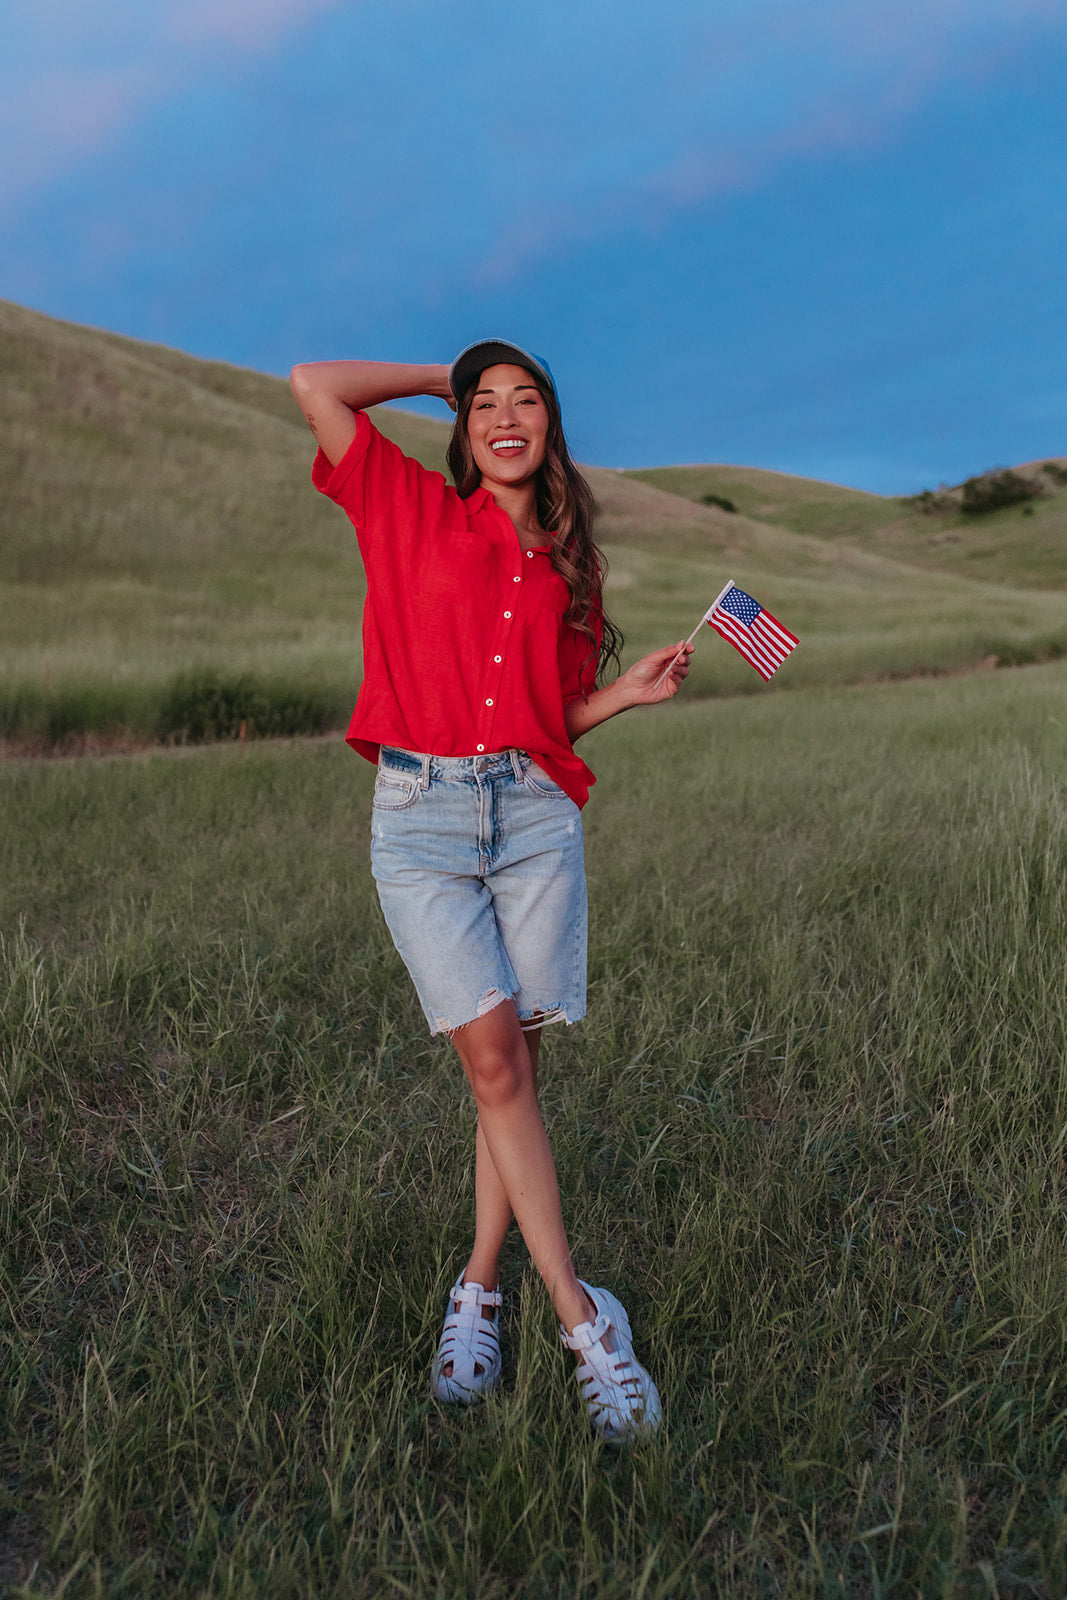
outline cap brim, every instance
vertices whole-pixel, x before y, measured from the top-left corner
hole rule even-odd
[[[553,394],[556,393],[554,379],[546,363],[531,353],[508,341],[491,339],[477,342],[461,351],[452,364],[449,375],[450,386],[457,403],[469,387],[487,367],[499,364],[510,364],[522,366],[545,380]]]

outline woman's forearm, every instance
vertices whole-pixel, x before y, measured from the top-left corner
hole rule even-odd
[[[565,725],[572,744],[583,734],[631,706],[657,704],[673,698],[688,675],[693,644],[683,641],[675,645],[667,646],[644,657],[611,683],[591,692],[586,698],[573,700],[565,709]]]
[[[586,732],[631,706],[634,702],[626,693],[622,678],[591,692],[587,698],[574,700],[566,707],[564,715],[567,732],[572,744]]]
[[[429,395],[452,402],[448,381],[448,367],[440,364],[411,364],[353,360],[306,363],[294,367],[290,379],[291,391],[310,428],[329,459],[336,465],[346,452],[355,434],[355,413],[386,401]]]
[[[413,364],[355,360],[303,363],[294,368],[290,381],[294,396],[309,395],[336,400],[355,411],[388,401],[425,394],[448,400],[451,396],[448,384],[448,367],[440,364]]]

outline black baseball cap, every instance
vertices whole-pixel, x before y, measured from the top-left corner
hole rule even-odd
[[[454,359],[449,372],[449,382],[454,397],[458,402],[466,390],[486,368],[498,364],[511,364],[521,366],[543,378],[558,401],[555,382],[547,362],[511,342],[497,339],[486,339],[468,346]]]

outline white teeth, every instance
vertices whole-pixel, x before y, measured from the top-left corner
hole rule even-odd
[[[521,448],[525,446],[526,441],[519,438],[510,438],[492,442],[491,448],[495,451]]]

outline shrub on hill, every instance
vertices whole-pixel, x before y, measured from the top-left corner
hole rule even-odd
[[[715,506],[729,513],[737,514],[737,506],[731,499],[715,493],[709,492],[701,496],[702,503],[711,506]]]
[[[969,479],[963,484],[960,508],[966,515],[980,515],[1041,497],[1046,492],[1040,481],[1010,469],[998,469]]]
[[[1048,461],[1042,463],[1041,470],[1059,486],[1067,485],[1067,468],[1058,462]]]

